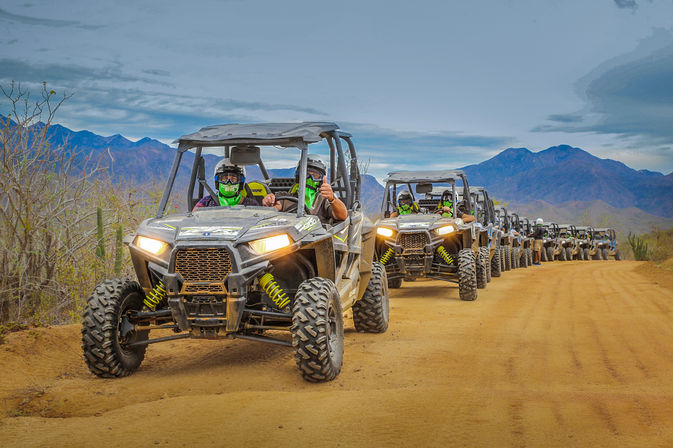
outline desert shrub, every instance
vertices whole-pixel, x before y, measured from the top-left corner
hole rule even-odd
[[[13,83],[9,88],[2,88],[10,110],[1,117],[0,128],[0,322],[58,323],[71,321],[79,316],[86,297],[98,281],[113,274],[128,275],[132,273],[127,250],[122,250],[120,261],[115,246],[119,227],[124,234],[134,230],[141,220],[151,216],[159,200],[160,189],[156,185],[130,186],[113,182],[99,162],[64,144],[59,146],[50,144],[47,132],[58,109],[68,96],[58,96],[44,84],[38,97],[34,99],[19,85]],[[102,238],[98,238],[97,211],[100,206]],[[99,240],[101,245],[96,256]]]
[[[649,259],[649,253],[650,255],[649,247],[645,240],[642,236],[637,236],[629,232],[627,240],[631,249],[635,260],[641,261]]]

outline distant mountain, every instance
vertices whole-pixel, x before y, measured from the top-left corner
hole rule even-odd
[[[600,209],[607,207],[605,215],[634,214],[623,209],[639,209],[652,214],[635,218],[639,222],[657,223],[652,215],[673,217],[673,172],[667,175],[647,170],[635,170],[618,161],[597,158],[584,150],[561,144],[536,153],[524,148],[509,148],[492,158],[481,163],[464,167],[471,185],[485,185],[495,198],[508,201],[524,210],[547,210],[540,203],[557,210],[573,210],[588,203]],[[176,150],[159,141],[147,137],[134,142],[118,134],[106,137],[87,131],[76,132],[60,125],[52,125],[48,131],[51,144],[73,146],[109,168],[114,178],[122,182],[137,183],[152,179],[162,182],[168,175]],[[365,211],[371,216],[377,216],[384,188],[370,175],[364,175],[361,198]],[[186,152],[178,178],[178,188],[185,188],[194,155]],[[206,156],[206,172],[209,179],[218,156]],[[293,167],[269,171],[277,176],[290,177],[293,173]],[[248,179],[260,179],[261,175],[256,167],[248,167]],[[569,220],[577,214],[569,214]]]
[[[543,200],[552,204],[561,204],[570,201],[585,201],[597,199],[618,208],[635,207],[653,214],[669,217],[673,217],[673,176],[645,170],[637,171],[620,162],[609,159],[600,159],[581,149],[561,144],[536,153],[524,148],[509,148],[492,158],[479,164],[463,167],[471,184],[485,186],[496,198],[523,203],[538,200]]]

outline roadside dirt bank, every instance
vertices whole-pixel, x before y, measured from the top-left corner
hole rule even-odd
[[[0,446],[82,447],[87,446],[315,446],[468,446],[472,447],[673,446],[673,274],[640,262],[577,262],[560,262],[506,272],[480,292],[477,302],[460,302],[457,287],[436,281],[416,281],[391,292],[391,321],[389,331],[381,336],[356,333],[348,319],[344,366],[340,376],[329,384],[307,384],[297,375],[290,349],[244,341],[176,341],[150,346],[141,369],[129,378],[102,380],[90,374],[82,361],[78,325],[29,330],[7,335],[7,343],[0,346]]]

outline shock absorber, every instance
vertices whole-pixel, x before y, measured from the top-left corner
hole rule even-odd
[[[265,273],[259,280],[260,285],[268,296],[279,309],[282,309],[289,304],[290,300],[287,295],[276,281],[271,273]]]
[[[392,256],[393,256],[394,252],[392,248],[388,248],[386,252],[385,252],[383,256],[381,256],[380,261],[383,265],[387,264]]]
[[[449,265],[453,263],[453,258],[446,250],[442,245],[437,248],[437,252],[444,261]]]
[[[144,304],[150,308],[150,309],[154,310],[157,305],[166,297],[166,291],[165,286],[162,281],[159,281],[157,285],[147,294],[144,300]]]

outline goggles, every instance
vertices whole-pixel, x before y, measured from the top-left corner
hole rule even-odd
[[[226,173],[219,173],[216,177],[217,181],[222,184],[230,185],[240,183],[242,178],[239,174],[235,173],[230,173],[224,172]]]
[[[323,180],[324,174],[320,171],[312,168],[308,168],[307,171],[307,178],[309,178],[315,182],[320,182]]]

